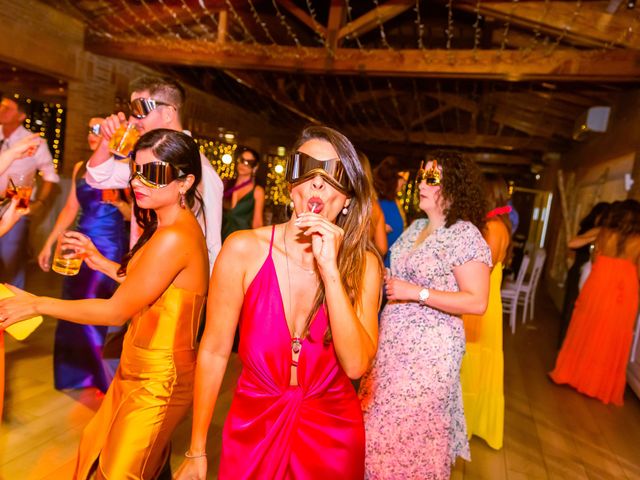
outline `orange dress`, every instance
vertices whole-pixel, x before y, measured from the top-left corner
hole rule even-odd
[[[83,480],[89,477],[97,460],[97,478],[113,480],[130,479],[155,479],[169,455],[169,443],[173,431],[188,411],[192,403],[196,357],[196,336],[205,296],[176,287],[172,283],[157,301],[143,310],[132,319],[124,340],[120,365],[99,409],[83,431],[74,478]]]
[[[0,424],[2,421],[3,408],[4,396],[4,366],[5,360],[4,337],[4,332],[0,332]]]
[[[577,299],[566,337],[558,356],[555,368],[550,374],[553,381],[559,384],[568,384],[582,393],[601,400],[604,404],[623,405],[623,395],[626,382],[626,371],[633,335],[633,329],[638,309],[639,296],[638,291],[638,274],[636,265],[627,259],[599,255],[594,262],[591,272]]]

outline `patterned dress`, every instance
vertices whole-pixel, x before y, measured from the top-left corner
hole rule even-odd
[[[465,347],[464,329],[460,317],[448,314],[414,302],[389,302],[382,312],[377,356],[372,368],[363,379],[360,390],[366,430],[366,479],[448,479],[451,467],[457,457],[470,458],[461,393],[459,370]],[[391,250],[391,267],[392,275],[415,284],[436,290],[454,292],[459,290],[453,272],[453,268],[474,260],[491,265],[491,251],[478,229],[469,222],[459,221],[449,228],[441,227],[416,246],[416,240],[429,221],[422,219],[414,222],[395,243]]]

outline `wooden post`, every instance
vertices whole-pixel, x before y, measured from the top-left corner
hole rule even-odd
[[[224,44],[226,40],[228,14],[227,10],[222,10],[219,12],[218,27],[218,31],[217,42],[220,44]]]

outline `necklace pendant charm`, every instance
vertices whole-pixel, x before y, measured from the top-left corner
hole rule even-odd
[[[293,337],[291,343],[291,345],[292,351],[295,355],[296,354],[300,353],[302,345],[299,337]]]

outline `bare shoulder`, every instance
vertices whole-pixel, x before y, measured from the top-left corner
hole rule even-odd
[[[254,229],[237,231],[233,233],[225,240],[221,251],[221,255],[232,255],[236,257],[241,256],[240,258],[249,258],[263,256],[270,243],[272,230],[273,226],[267,226]]]
[[[382,262],[379,256],[375,253],[371,251],[366,251],[365,256],[365,278],[375,278],[382,279],[384,270]]]

